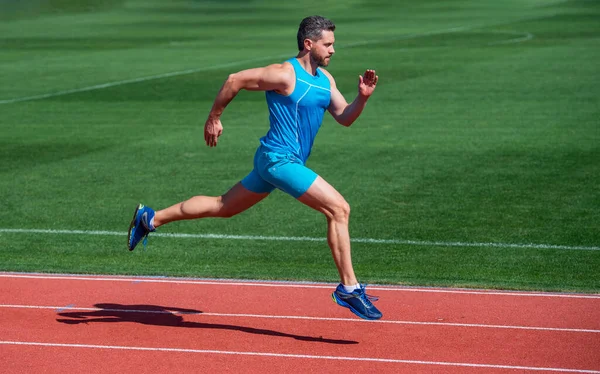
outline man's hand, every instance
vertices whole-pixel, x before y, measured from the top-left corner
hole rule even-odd
[[[374,92],[379,77],[375,74],[375,70],[366,70],[363,76],[359,76],[359,82],[358,89],[359,95],[364,97],[368,97]]]
[[[215,118],[210,115],[205,124],[204,131],[204,137],[207,145],[211,147],[215,147],[217,145],[218,137],[222,134],[223,128],[220,118]]]

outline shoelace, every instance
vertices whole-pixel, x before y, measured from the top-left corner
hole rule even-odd
[[[379,300],[379,296],[369,295],[366,292],[366,284],[363,285],[361,285],[361,297],[364,297],[365,301],[369,301],[370,302]]]

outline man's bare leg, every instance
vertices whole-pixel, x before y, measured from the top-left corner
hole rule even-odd
[[[348,286],[358,284],[352,265],[350,240],[349,231],[349,221],[350,209],[349,205],[343,197],[338,191],[322,178],[318,176],[311,186],[298,200],[308,206],[325,214],[328,224],[328,243],[342,283]]]
[[[154,227],[156,228],[169,222],[209,217],[218,217],[225,218],[233,216],[242,212],[248,209],[269,195],[269,193],[255,193],[248,190],[240,183],[238,183],[223,195],[215,197],[207,196],[195,196],[189,199],[162,210],[156,211],[154,218]]]
[[[325,214],[328,222],[328,242],[341,279],[341,283],[332,294],[333,300],[340,306],[348,308],[355,314],[364,319],[375,320],[382,318],[382,313],[371,303],[377,299],[366,294],[365,286],[358,283],[352,266],[349,231],[349,223],[350,207],[341,194],[322,178],[318,176],[311,186],[298,200],[303,203]]]

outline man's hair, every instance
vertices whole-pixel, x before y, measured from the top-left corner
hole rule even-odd
[[[304,40],[308,38],[314,41],[316,41],[320,39],[324,30],[331,31],[335,31],[335,24],[330,20],[321,16],[315,15],[304,18],[301,22],[298,30],[297,37],[298,48],[301,52],[304,48]]]

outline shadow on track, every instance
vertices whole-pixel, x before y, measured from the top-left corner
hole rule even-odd
[[[341,340],[291,334],[272,330],[234,325],[197,322],[183,320],[184,315],[201,315],[202,311],[190,309],[152,305],[127,305],[108,303],[99,303],[94,306],[97,310],[85,311],[63,312],[57,314],[63,318],[57,318],[58,322],[69,324],[108,323],[121,323],[130,322],[148,325],[175,327],[229,330],[261,335],[291,338],[302,341],[316,342],[334,344],[358,344],[358,342],[349,340]]]

